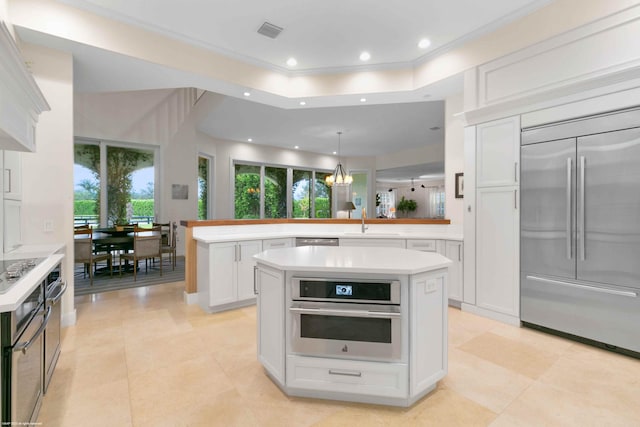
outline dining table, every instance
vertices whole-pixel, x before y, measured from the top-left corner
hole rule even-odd
[[[134,228],[132,227],[117,228],[113,227],[107,227],[103,228],[94,228],[92,236],[94,253],[102,252],[106,252],[113,255],[119,251],[128,252],[134,250]],[[149,236],[157,232],[149,230],[138,234],[142,236]],[[124,269],[128,271],[132,268],[126,260]]]

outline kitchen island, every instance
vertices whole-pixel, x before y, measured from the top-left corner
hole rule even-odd
[[[437,383],[447,372],[447,271],[452,261],[439,254],[395,248],[365,247],[327,247],[310,246],[267,250],[256,255],[255,290],[258,296],[258,357],[267,374],[287,395],[400,406],[409,406],[434,389]]]

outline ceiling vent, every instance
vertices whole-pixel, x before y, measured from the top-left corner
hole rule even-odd
[[[438,126],[436,126],[428,128],[432,131],[436,131],[442,129]]]
[[[274,39],[283,31],[283,28],[279,27],[268,22],[264,22],[257,32],[267,37]]]

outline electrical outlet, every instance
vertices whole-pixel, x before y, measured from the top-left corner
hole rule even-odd
[[[43,222],[43,226],[44,232],[49,232],[47,233],[53,232],[53,220],[46,220]]]
[[[425,284],[425,294],[428,293],[435,292],[437,289],[437,280],[435,279],[428,279]]]

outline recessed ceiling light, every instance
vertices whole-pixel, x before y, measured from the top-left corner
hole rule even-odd
[[[366,51],[363,51],[360,55],[360,60],[364,61],[368,61],[371,57],[370,53]]]
[[[244,96],[247,97],[248,97],[252,94],[249,92],[244,92]]]
[[[418,46],[420,49],[424,49],[428,48],[431,44],[431,42],[429,39],[425,38],[424,38],[419,41]]]
[[[366,102],[367,101],[366,98],[362,98],[361,97],[360,102]]]
[[[253,141],[252,138],[248,138],[247,140],[248,142],[252,142]]]
[[[334,156],[335,155],[337,154],[337,151],[334,151],[332,152]]]
[[[300,101],[299,105],[303,106],[307,104],[306,103],[305,101]]]
[[[299,146],[295,145],[297,146],[294,146],[295,149],[299,149]]]
[[[297,64],[297,60],[294,58],[292,57],[288,59],[286,63],[287,63],[287,65],[291,67],[295,67]]]

